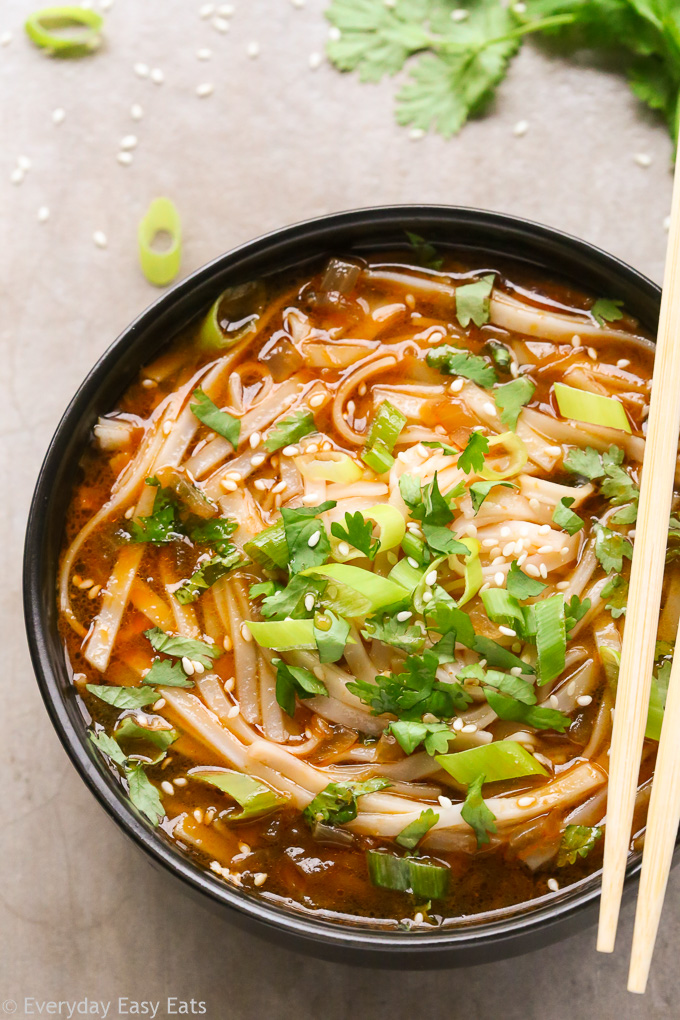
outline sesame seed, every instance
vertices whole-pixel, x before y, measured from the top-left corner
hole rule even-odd
[[[165,79],[163,71],[159,68],[154,68],[150,74],[150,78],[153,83],[159,85],[163,83]]]
[[[483,411],[489,415],[495,415],[496,411],[496,406],[490,401],[486,401],[483,406]]]
[[[409,138],[414,141],[421,140],[425,135],[425,131],[421,128],[414,128],[409,131]]]
[[[265,462],[266,458],[265,454],[255,454],[251,459],[251,463],[252,467],[256,468],[260,466]]]
[[[292,457],[297,456],[299,452],[298,447],[290,445],[283,448],[281,452],[283,456]]]
[[[316,70],[320,67],[323,62],[323,55],[318,52],[314,52],[309,55],[308,62],[309,66],[311,70]]]
[[[501,538],[502,537],[509,537],[511,533],[510,529],[506,526],[503,526],[500,531]]]
[[[552,545],[542,545],[537,550],[538,554],[543,555],[554,551]]]
[[[567,556],[569,555],[571,551],[569,547],[567,546],[563,546],[560,551],[562,556]]]
[[[281,493],[285,491],[287,487],[287,481],[281,480],[272,487],[272,493]]]
[[[225,477],[237,483],[242,481],[243,477],[240,472],[236,471],[237,470],[233,470],[227,472]]]
[[[247,642],[252,642],[252,635],[245,622],[242,622],[240,626],[240,630],[242,638]]]
[[[415,569],[417,569],[419,565],[417,561],[412,557],[407,557],[407,561],[410,566]]]
[[[616,366],[622,369],[629,367],[631,363],[630,360],[624,358],[620,359],[616,362]]]
[[[108,245],[108,240],[106,235],[102,230],[98,230],[93,233],[93,239],[95,246],[100,248],[104,248]]]
[[[305,596],[304,601],[305,609],[309,612],[313,610],[315,603],[315,598],[313,594],[309,593]]]
[[[147,64],[139,62],[135,64],[133,70],[136,75],[141,78],[145,78],[149,77],[150,70]]]
[[[514,126],[513,131],[513,135],[516,137],[523,137],[527,133],[529,129],[529,125],[528,121],[524,120],[518,120]]]
[[[530,796],[523,796],[517,799],[517,803],[518,807],[529,807],[535,805],[535,798]]]
[[[490,556],[492,560],[492,564],[504,562],[504,559],[501,554],[501,550],[500,546],[495,546],[490,552]]]
[[[235,677],[230,677],[224,682],[223,686],[226,692],[230,692],[234,689],[235,685]]]
[[[134,507],[132,506],[125,511],[124,517],[129,520],[130,519],[131,519],[134,513]]]
[[[17,185],[23,182],[25,174],[23,170],[19,167],[15,167],[12,171],[10,175],[10,180],[13,184]]]
[[[462,733],[470,734],[476,732],[478,728],[476,724],[472,723],[468,723],[462,727],[461,732]]]
[[[464,381],[462,378],[458,378],[451,383],[448,390],[452,393],[456,393],[461,391],[464,385]]]
[[[230,25],[229,21],[222,17],[218,16],[213,19],[212,24],[215,30],[222,34],[226,34],[230,29]]]
[[[590,695],[581,695],[576,698],[577,704],[582,707],[586,707],[591,704],[593,699]]]
[[[41,206],[38,210],[37,215],[38,222],[43,223],[49,219],[50,213],[49,207],[45,206]]]
[[[55,108],[52,113],[52,120],[55,125],[60,125],[64,120],[66,115],[64,108]]]
[[[17,157],[17,164],[22,170],[26,171],[30,170],[32,166],[32,162],[29,157],[21,155]]]
[[[196,52],[197,59],[204,61],[211,59],[212,55],[212,51],[208,48],[202,47],[204,48],[199,48]]]
[[[306,452],[310,453],[317,453],[319,450],[318,444],[312,443],[310,443],[306,448]]]
[[[162,431],[166,436],[169,435],[172,430],[172,422],[168,421],[163,422]]]
[[[575,348],[581,348],[583,345],[580,336],[574,334],[571,339],[571,345]]]
[[[234,705],[227,711],[227,717],[231,719],[236,717],[239,715],[240,709],[238,705]]]
[[[210,96],[214,91],[214,84],[206,82],[199,84],[196,88],[196,95],[200,98],[205,98]]]
[[[413,919],[415,924],[422,924],[424,921],[424,916],[422,912],[416,912]]]
[[[195,674],[201,675],[205,672],[205,668],[202,662],[198,660],[192,660],[191,659]]]
[[[523,669],[522,671],[522,667],[512,667],[510,670],[510,674],[517,677],[522,675]]]
[[[211,824],[215,816],[216,811],[214,807],[210,806],[206,811],[204,817],[204,824],[209,825]]]
[[[253,59],[257,58],[260,54],[260,44],[256,41],[251,41],[246,48],[246,53],[249,58]]]
[[[229,653],[232,650],[233,646],[231,639],[229,635],[225,635],[222,642],[224,650]]]
[[[193,812],[193,816],[199,824],[203,823],[203,817],[204,819],[203,813],[200,808],[195,808]]]
[[[412,611],[405,610],[397,613],[396,618],[398,622],[405,622],[412,617]]]
[[[530,508],[535,511],[539,509],[540,505],[539,500],[534,497],[530,497],[529,502]]]
[[[336,26],[332,26],[328,32],[328,36],[329,40],[334,41],[339,41],[342,36],[341,31]],[[295,3],[295,0],[291,1]]]
[[[194,674],[194,665],[191,659],[185,656],[181,660],[182,667],[187,675],[190,676]]]
[[[173,795],[175,792],[174,788],[171,782],[167,780],[163,780],[161,784],[161,790],[168,795]]]
[[[509,627],[503,625],[499,625],[499,629],[500,633],[506,636],[511,637],[517,637],[517,632],[513,629]]]
[[[553,530],[549,524],[543,524],[537,529],[537,533],[542,535],[550,533]]]
[[[644,168],[646,168],[650,166],[652,162],[652,157],[648,153],[640,152],[635,154],[633,158],[636,164]]]
[[[436,569],[430,571],[425,577],[425,582],[428,586],[432,586],[436,583],[437,579],[437,573]]]
[[[133,158],[132,154],[126,151],[122,151],[117,154],[117,160],[121,165],[128,166],[132,164]]]
[[[150,378],[146,378],[142,380],[141,385],[145,388],[153,388],[158,385],[156,380]]]
[[[592,347],[588,347],[587,352],[589,356],[592,360],[596,360],[598,356],[596,349]]]
[[[338,551],[341,556],[345,556],[349,555],[350,551],[350,547],[347,542],[341,541],[338,545]]]
[[[323,403],[325,399],[325,395],[321,393],[316,393],[311,396],[309,400],[309,405],[312,407],[318,407]]]
[[[547,882],[548,887],[551,891],[555,892],[559,891],[560,886],[558,881],[554,878],[549,878]]]
[[[547,568],[545,563],[541,563],[539,566],[539,575],[544,579],[548,578],[547,577]]]
[[[494,576],[494,581],[496,585],[500,587],[503,586],[505,579],[505,575],[499,571]]]
[[[431,601],[433,596],[431,591],[425,590],[422,595],[422,601],[427,604]]]
[[[226,18],[231,17],[234,13],[235,9],[232,4],[222,4],[217,7],[217,14]]]
[[[164,708],[166,704],[166,700],[163,698],[159,698],[152,706],[153,711],[160,711]]]
[[[130,108],[130,115],[133,120],[138,121],[142,119],[144,113],[143,108],[140,104],[134,103]]]
[[[215,5],[211,3],[207,3],[202,5],[199,9],[199,17],[204,20],[210,18],[214,14],[215,10]]]
[[[220,483],[223,489],[230,492],[235,492],[238,488],[238,483],[233,480],[234,479],[224,478]],[[257,485],[257,481],[255,484]]]
[[[551,707],[554,708],[558,708],[559,704],[559,700],[555,694],[551,694],[548,700]]]
[[[135,149],[138,143],[138,139],[136,135],[132,134],[128,134],[121,139],[120,144],[120,148],[123,150],[130,150]]]
[[[93,586],[88,593],[88,598],[92,600],[98,595],[102,588],[101,584]]]
[[[6,46],[10,44],[13,37],[11,32],[7,31],[0,35],[0,46]]]
[[[513,542],[509,542],[503,547],[502,552],[503,557],[508,557],[513,554],[516,550],[515,543]]]
[[[557,456],[561,455],[562,451],[561,446],[553,445],[555,446],[546,446],[544,451],[548,454],[553,456]]]
[[[258,887],[262,886],[268,877],[267,873],[261,872],[257,872],[253,877],[253,881],[254,885]]]
[[[666,232],[668,232],[670,228],[670,225],[671,219],[670,215],[668,215],[664,218],[663,223],[663,227]]]
[[[321,531],[319,530],[312,534],[308,540],[308,546],[311,548],[317,547],[316,546],[320,540],[321,536]]]
[[[494,547],[496,543],[496,540],[492,538],[487,538],[482,540],[481,544],[483,548],[489,549]]]
[[[464,724],[463,720],[458,716],[453,722],[452,727],[454,731],[460,732],[463,728]]]
[[[567,581],[561,581],[556,583],[556,588],[560,590],[564,590],[569,587],[569,582]]]
[[[537,567],[533,564],[528,563],[525,568],[525,572],[530,576],[536,578],[539,576],[539,571]]]
[[[441,807],[446,809],[447,808],[451,808],[453,805],[452,800],[448,797],[444,795],[438,795],[438,801]]]

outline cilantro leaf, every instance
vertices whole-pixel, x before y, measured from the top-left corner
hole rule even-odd
[[[443,374],[460,376],[468,379],[487,389],[498,381],[494,368],[484,357],[471,354],[467,351],[462,351],[450,345],[443,344],[430,349],[426,359],[429,366],[438,370]]]
[[[618,574],[613,574],[601,591],[601,596],[605,603],[605,608],[609,609],[613,618],[617,619],[626,614],[626,610],[628,593],[628,583],[627,579]]]
[[[213,660],[217,658],[222,654],[222,650],[217,646],[205,642],[176,635],[167,634],[157,627],[148,629],[144,633],[155,651],[177,658],[186,657],[200,662],[206,668],[210,668]]]
[[[573,535],[583,528],[585,521],[575,513],[569,509],[576,500],[572,497],[562,497],[559,501],[552,515],[552,520],[557,526],[566,531],[569,535]]]
[[[494,275],[488,275],[472,283],[456,287],[456,316],[461,326],[467,328],[472,320],[478,328],[489,321],[490,297],[494,282]]]
[[[308,618],[313,615],[314,607],[308,611],[305,605],[305,597],[309,594],[313,595],[315,604],[319,601],[327,586],[327,580],[298,575],[293,576],[285,588],[279,588],[264,598],[261,608],[262,615],[267,619],[282,620],[288,617],[297,618]]]
[[[395,838],[396,843],[409,850],[413,850],[430,829],[439,821],[439,815],[429,807],[421,812],[418,818],[406,826]]]
[[[282,586],[271,580],[267,581],[259,582],[250,585],[249,590],[249,599],[255,600],[261,597],[267,598],[273,596],[283,590]]]
[[[202,423],[227,440],[232,446],[234,450],[237,448],[240,434],[241,424],[240,420],[224,411],[220,410],[200,387],[193,392],[193,397],[196,403],[189,404],[191,411]]]
[[[422,742],[428,754],[447,753],[449,742],[454,739],[456,735],[444,722],[426,723],[415,720],[398,720],[390,723],[385,732],[393,735],[406,755],[411,755]]]
[[[601,299],[597,299],[590,310],[592,315],[600,326],[604,327],[606,323],[622,319],[625,316],[622,310],[623,301],[619,300]]]
[[[565,603],[565,627],[567,635],[575,625],[587,612],[591,607],[591,601],[588,597],[582,601],[577,595],[572,595],[571,599]]]
[[[453,521],[453,515],[450,506],[464,491],[464,486],[457,487],[444,496],[439,489],[437,472],[435,472],[432,481],[421,487],[417,479],[407,473],[402,474],[399,480],[400,493],[405,502],[409,507],[412,518],[434,527],[442,527]]]
[[[629,539],[596,521],[594,526],[595,538],[595,554],[606,573],[620,573],[623,567],[623,558],[632,559],[632,545]]]
[[[441,719],[451,718],[457,709],[463,709],[471,699],[458,683],[443,683],[435,678],[439,663],[438,656],[429,649],[421,656],[409,655],[404,662],[403,672],[396,674],[378,675],[373,683],[358,679],[347,684],[347,689],[372,709],[374,715],[389,713],[403,719],[418,720],[427,712]]]
[[[590,447],[583,449],[576,448],[572,450],[564,457],[563,466],[569,471],[590,480],[594,480],[603,477],[605,473],[601,457],[598,451]]]
[[[352,514],[348,512],[345,513],[345,528],[338,522],[332,522],[331,527],[331,533],[335,537],[346,542],[373,561],[380,547],[380,541],[373,538],[373,521],[366,521],[359,510]]]
[[[306,668],[289,665],[280,659],[273,659],[273,663],[276,667],[276,700],[281,707],[289,716],[293,717],[295,713],[296,703],[295,699],[296,695],[301,699],[305,699],[320,695],[329,695],[325,684]]]
[[[416,233],[405,231],[407,236],[415,259],[422,266],[436,270],[442,269],[443,259],[438,256],[435,246]]]
[[[219,580],[245,562],[242,557],[240,551],[234,546],[228,543],[228,548],[203,562],[199,560],[199,564],[190,578],[184,580],[173,592],[173,596],[182,604],[187,604],[195,601],[207,590]]]
[[[495,340],[489,340],[486,345],[490,352],[491,357],[493,361],[502,372],[509,372],[513,360],[511,351],[506,345],[499,341]]]
[[[95,733],[90,731],[88,735],[93,744],[117,764],[125,767],[127,758],[117,742],[103,731]]]
[[[150,670],[142,679],[142,684],[147,685],[190,688],[194,686],[194,682],[188,678],[180,663],[157,659],[153,663]]]
[[[337,502],[330,500],[318,506],[291,509],[282,507],[281,512],[289,555],[288,567],[291,574],[323,564],[330,554],[331,549],[329,539],[323,523],[317,520],[317,515],[335,507]]]
[[[448,527],[434,525],[427,523],[423,523],[422,528],[426,543],[434,552],[446,555],[457,555],[468,556],[471,552],[464,544],[455,538],[455,533],[451,531]]]
[[[427,623],[428,627],[443,635],[453,632],[457,641],[469,648],[473,647],[475,640],[475,632],[469,616],[464,610],[457,608],[453,602],[433,600],[426,604]]]
[[[624,507],[611,517],[612,523],[623,524],[634,523],[637,517],[637,510],[639,499],[639,489],[637,485],[622,466],[624,451],[613,445],[602,456],[602,461],[605,477],[601,484],[601,491],[613,506],[619,506]]]
[[[357,798],[364,795],[382,790],[391,786],[390,781],[382,777],[376,777],[363,782],[330,783],[318,794],[314,798],[303,812],[303,817],[312,828],[318,821],[330,825],[340,825],[354,820],[357,816],[358,811]]]
[[[509,594],[514,597],[521,600],[538,596],[547,586],[546,584],[525,574],[519,567],[516,560],[513,560],[509,569],[506,582],[506,589]]]
[[[489,833],[495,833],[497,829],[493,812],[488,808],[482,796],[482,789],[485,779],[485,775],[479,775],[468,785],[465,800],[461,812],[462,819],[474,830],[478,847],[489,842]]]
[[[314,618],[314,626],[313,631],[321,663],[328,663],[337,661],[342,657],[349,637],[350,625],[345,619],[326,609],[323,614],[316,614]]]
[[[482,635],[475,635],[472,647],[482,658],[486,659],[489,666],[507,670],[515,668],[520,668],[524,674],[529,675],[535,673],[535,668],[492,639]]]
[[[297,442],[303,437],[317,431],[312,411],[299,410],[283,418],[270,429],[264,441],[263,445],[268,452],[272,453],[281,448]]]
[[[150,515],[134,519],[125,525],[125,531],[130,542],[137,543],[166,544],[184,538],[179,513],[179,506],[175,494],[169,489],[161,487],[156,478],[148,478],[145,484],[157,486],[153,507]]]
[[[238,524],[235,520],[227,517],[204,520],[199,518],[189,519],[186,524],[186,532],[193,543],[213,546],[216,550],[222,552],[225,545],[230,549],[234,548],[229,541],[230,537],[237,528]]]
[[[416,52],[426,45],[424,32],[419,23],[426,15],[430,5],[429,0],[413,0],[393,8],[366,0],[335,0],[326,11],[326,18],[340,31],[340,36],[327,44],[327,53],[331,61],[342,71],[358,71],[362,81],[376,81],[386,74],[393,74],[400,70],[409,55]]]
[[[500,420],[509,429],[514,432],[516,428],[520,411],[532,398],[536,387],[534,382],[527,376],[522,376],[507,383],[496,386],[493,392],[494,401],[499,411]]]
[[[456,462],[456,466],[466,473],[479,472],[483,469],[485,456],[489,451],[489,441],[481,432],[475,431],[470,434],[465,448]]]
[[[156,827],[165,816],[165,811],[158,790],[148,778],[141,765],[133,765],[126,770],[130,799],[140,812],[147,817]]]
[[[571,824],[566,826],[561,839],[557,860],[557,866],[561,867],[576,863],[578,857],[585,858],[602,836],[602,829],[597,826],[593,827]]]
[[[361,635],[368,640],[378,640],[404,651],[415,653],[420,652],[424,645],[425,636],[421,626],[417,624],[411,624],[409,620],[399,621],[396,614],[385,613],[380,617],[367,617]]]
[[[101,700],[117,708],[124,709],[138,709],[149,705],[158,700],[158,694],[152,690],[136,687],[122,687],[110,685],[102,685],[86,684],[86,690]]]
[[[489,705],[500,719],[525,723],[537,729],[551,729],[563,733],[571,724],[570,718],[559,710],[537,706],[529,705],[503,693],[485,687],[485,695]]]
[[[156,726],[152,727],[143,726],[131,716],[125,716],[116,726],[114,733],[114,738],[118,743],[130,741],[135,742],[141,741],[156,746],[160,752],[152,763],[156,764],[164,758],[168,747],[179,738],[179,732],[169,725],[162,728]],[[161,717],[151,717],[155,719]]]
[[[435,449],[441,449],[445,456],[456,456],[460,454],[460,450],[442,442],[438,441],[422,441],[421,445]]]
[[[485,500],[493,488],[497,486],[516,488],[517,486],[513,483],[505,481],[500,481],[491,480],[476,482],[470,486],[469,491],[475,516],[476,516]]]

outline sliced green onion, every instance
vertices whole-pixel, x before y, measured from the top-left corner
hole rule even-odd
[[[40,10],[31,14],[25,23],[25,31],[34,44],[49,51],[52,55],[60,57],[75,57],[87,55],[98,49],[101,44],[101,31],[104,21],[103,17],[95,11],[78,6],[60,6]],[[57,30],[75,30],[75,34],[59,34]]]
[[[419,565],[425,565],[429,560],[430,556],[425,542],[410,532],[406,532],[401,543],[401,547],[405,555],[417,561]]]
[[[390,470],[395,461],[393,456],[387,448],[382,442],[378,441],[373,447],[365,449],[361,456],[364,463],[374,471],[378,475],[383,474]]]
[[[481,596],[487,616],[492,621],[513,629],[518,634],[523,634],[525,626],[525,618],[523,610],[516,598],[509,594],[506,589],[498,588],[489,588],[482,592]]]
[[[409,592],[401,585],[391,579],[361,568],[342,563],[330,563],[320,566],[312,567],[302,571],[302,575],[324,577],[340,586],[350,589],[357,598],[356,605],[361,601],[366,608],[352,614],[346,612],[345,615],[369,615],[387,607],[402,603],[408,599]],[[330,585],[325,594],[325,602],[333,598]]]
[[[620,430],[630,433],[632,430],[623,405],[618,399],[575,388],[562,383],[555,383],[554,388],[558,409],[563,417],[574,419],[578,421]]]
[[[670,663],[667,659],[652,677],[648,713],[645,734],[646,738],[659,741],[667,697],[670,674]]]
[[[501,446],[506,450],[509,458],[507,467],[502,471],[498,471],[486,464],[480,472],[481,477],[487,480],[504,480],[514,477],[521,472],[528,461],[528,453],[524,443],[514,432],[507,432],[488,439],[489,451]]]
[[[228,815],[229,822],[249,819],[268,813],[287,804],[289,798],[250,776],[233,770],[211,768],[193,770],[189,772],[190,777],[209,783],[230,796],[239,804],[242,810]]]
[[[407,421],[406,416],[386,399],[379,407],[369,430],[366,443],[367,448],[371,448],[378,442],[382,443],[391,454],[397,440]]]
[[[361,511],[362,517],[366,520],[375,522],[379,530],[379,552],[384,552],[394,548],[400,544],[406,532],[406,524],[402,513],[395,507],[389,504],[380,504]],[[359,550],[352,547],[347,554],[340,554],[339,547],[344,541],[331,534],[330,542],[333,558],[341,562],[347,562],[365,555]]]
[[[232,346],[248,334],[256,331],[257,323],[265,303],[265,287],[259,280],[229,287],[215,300],[204,320],[198,338],[199,346],[206,350],[222,351]]]
[[[538,655],[538,684],[543,685],[557,678],[565,668],[566,646],[566,630],[563,593],[558,593],[536,603],[532,606],[536,632],[536,643]]]
[[[473,598],[482,586],[484,578],[479,554],[481,547],[480,542],[473,538],[465,537],[459,540],[470,550],[470,554],[465,560],[463,569],[465,584],[463,594],[460,599],[456,601],[456,606],[460,608]],[[458,557],[451,557],[449,563],[459,565]]]
[[[287,619],[286,620],[265,622],[245,621],[246,626],[257,643],[262,647],[280,651],[295,649],[316,649],[313,619]]]
[[[414,567],[409,563],[407,559],[400,559],[388,574],[388,578],[407,590],[411,595],[421,582],[424,575],[423,570]]]
[[[142,271],[149,282],[157,286],[167,286],[178,274],[181,261],[181,223],[178,211],[173,202],[169,198],[161,197],[153,200],[139,224],[138,232],[139,257]],[[165,233],[170,234],[170,246],[163,250],[157,250],[151,246],[158,235]]]
[[[425,899],[439,899],[445,896],[448,890],[450,878],[450,868],[433,864],[419,858],[405,857],[398,857],[383,851],[375,850],[366,850],[366,856],[370,880],[375,886],[397,891],[410,892],[415,896]]]
[[[315,454],[306,454],[295,458],[295,463],[304,477],[313,480],[320,480],[332,482],[350,484],[357,481],[363,474],[362,469],[353,458],[346,454],[338,451],[321,451]]]
[[[442,755],[437,755],[435,760],[460,784],[467,786],[483,774],[487,783],[517,778],[529,775],[548,775],[546,770],[520,743],[510,740],[500,740],[463,751]]]
[[[283,521],[279,521],[274,525],[258,533],[250,540],[244,544],[244,551],[249,558],[267,569],[286,568],[289,560],[289,554]]]

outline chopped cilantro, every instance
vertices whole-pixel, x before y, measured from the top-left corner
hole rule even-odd
[[[161,487],[157,479],[153,478],[146,478],[146,484],[158,487],[155,496],[152,511],[150,515],[134,519],[125,525],[125,530],[131,542],[138,543],[166,544],[178,540],[182,540],[184,536],[179,514],[179,506],[175,494],[169,489]]]
[[[421,487],[418,480],[407,473],[402,474],[399,480],[400,493],[405,502],[409,507],[412,519],[421,521],[425,524],[437,527],[443,527],[453,520],[451,505],[464,491],[464,486],[457,486],[444,496],[440,491],[438,483],[438,475],[436,471],[432,481]]]
[[[575,625],[587,612],[591,607],[591,600],[588,598],[581,600],[575,593],[568,602],[565,602],[565,627],[567,635]]]
[[[114,761],[117,765],[126,766],[127,757],[120,747],[116,740],[109,736],[103,730],[96,733],[89,731],[89,738],[96,747]]]
[[[303,667],[289,665],[280,659],[274,659],[273,663],[276,667],[276,701],[289,716],[294,717],[296,704],[295,699],[296,694],[301,699],[305,699],[320,695],[327,695],[328,691],[324,683],[317,678],[311,671]]]
[[[141,765],[133,765],[126,768],[126,776],[128,784],[130,799],[140,812],[146,816],[156,827],[165,816],[165,811],[158,791],[148,778]]]
[[[509,372],[513,361],[511,350],[506,345],[499,341],[491,340],[487,342],[486,346],[490,351],[491,358],[499,369],[503,372]]]
[[[444,374],[460,376],[470,380],[485,388],[491,387],[497,380],[496,372],[491,364],[483,357],[474,355],[445,344],[432,348],[427,356],[427,364],[431,367],[437,369]]]
[[[445,456],[456,456],[460,454],[460,450],[440,441],[423,441],[422,445],[429,448],[437,449],[441,449]]]
[[[595,551],[597,558],[607,573],[620,573],[623,567],[623,558],[632,559],[632,545],[629,539],[618,533],[611,530],[597,521],[594,526],[595,538]]]
[[[521,570],[517,564],[517,560],[513,560],[509,569],[506,582],[506,590],[512,596],[520,600],[531,598],[540,595],[547,585],[540,581],[530,577]]]
[[[605,474],[601,456],[598,451],[590,447],[584,449],[576,448],[572,450],[564,457],[563,464],[565,468],[573,473],[588,479],[593,480],[600,478]]]
[[[196,403],[189,404],[191,411],[202,423],[227,440],[235,450],[238,446],[241,424],[239,419],[219,409],[200,387],[193,392],[193,397]]]
[[[485,695],[490,706],[500,719],[525,723],[537,729],[551,729],[563,733],[571,724],[570,718],[559,710],[537,706],[529,705],[503,693],[486,688]]]
[[[417,263],[427,268],[437,270],[441,269],[443,262],[442,258],[438,256],[435,246],[427,241],[419,235],[410,231],[405,231],[406,235],[408,239],[415,259]]]
[[[266,619],[281,620],[289,617],[296,618],[307,618],[313,616],[314,608],[307,610],[305,604],[305,597],[309,594],[314,596],[315,606],[323,594],[328,583],[326,579],[320,579],[297,575],[293,576],[285,588],[279,588],[264,598],[261,609],[262,614]]]
[[[520,411],[532,398],[536,387],[534,382],[525,375],[509,382],[495,387],[493,393],[495,404],[499,411],[500,420],[509,429],[514,432],[516,428]]]
[[[310,826],[314,827],[318,821],[330,825],[340,825],[354,820],[358,814],[357,798],[364,795],[382,790],[392,785],[389,780],[380,777],[376,777],[363,782],[330,783],[318,794],[314,798],[303,812],[303,816]]]
[[[195,601],[207,590],[219,580],[245,562],[242,557],[240,551],[231,544],[228,551],[218,553],[199,564],[191,577],[183,581],[173,592],[174,597],[182,604],[187,604]]]
[[[610,610],[612,617],[615,619],[625,616],[627,603],[628,591],[628,580],[618,574],[613,574],[601,591],[601,596],[605,603],[605,608]]]
[[[433,756],[439,753],[447,753],[449,742],[454,739],[456,735],[447,724],[441,722],[433,723],[426,723],[415,720],[398,720],[390,723],[385,732],[393,735],[404,752],[410,756],[422,742],[427,753]]]
[[[345,513],[345,528],[338,522],[332,522],[331,527],[331,533],[335,537],[346,542],[373,561],[380,547],[380,541],[373,538],[373,522],[365,519],[359,510],[352,514],[348,512]]]
[[[429,807],[421,812],[418,818],[406,826],[395,838],[396,843],[409,850],[413,850],[426,834],[439,820],[439,815]]]
[[[162,660],[158,659],[153,662],[150,671],[142,678],[142,684],[147,685],[190,688],[194,686],[194,682],[188,678],[180,662],[172,662],[169,660]]]
[[[402,672],[398,674],[377,675],[373,683],[358,679],[347,684],[347,689],[372,709],[374,715],[389,713],[403,719],[418,720],[427,712],[440,719],[451,718],[457,709],[464,709],[471,699],[459,684],[437,681],[436,676],[439,660],[436,654],[429,650],[421,656],[411,655],[406,658]]]
[[[557,860],[557,867],[575,864],[578,857],[585,858],[602,836],[602,829],[597,826],[593,827],[571,824],[566,827],[561,839]]]
[[[378,640],[404,651],[412,653],[417,653],[421,651],[424,645],[425,636],[420,624],[412,624],[409,620],[399,621],[395,613],[385,613],[380,617],[367,617],[362,634],[367,640]]]
[[[86,690],[101,700],[119,709],[138,709],[151,704],[158,700],[158,693],[147,688],[131,687],[122,687],[110,685],[102,685],[86,684]]]
[[[447,555],[461,555],[467,557],[470,553],[469,548],[455,538],[455,533],[451,531],[448,527],[423,523],[422,528],[425,540],[430,549],[437,553]]]
[[[470,321],[474,322],[476,326],[480,327],[489,321],[490,297],[494,282],[494,275],[487,275],[474,282],[458,286],[456,290],[456,316],[461,326],[465,328],[469,326]]]
[[[456,466],[466,473],[479,472],[483,469],[485,456],[489,451],[489,441],[480,431],[474,431],[470,434],[465,448],[457,460]]]
[[[288,445],[296,443],[303,437],[316,431],[313,412],[300,410],[289,415],[277,422],[270,430],[263,444],[266,450],[271,453]]]
[[[485,779],[485,775],[479,775],[468,785],[465,800],[461,812],[462,819],[474,830],[478,847],[489,842],[489,833],[495,833],[497,829],[493,812],[488,808],[482,796],[482,789]]]
[[[573,535],[583,528],[585,521],[575,513],[570,508],[575,501],[574,497],[562,497],[559,501],[552,515],[552,520],[557,526],[566,531],[569,535]]]
[[[623,300],[598,299],[594,303],[590,311],[593,316],[600,326],[605,326],[607,322],[617,321],[623,318],[624,314],[622,310]]]
[[[199,661],[206,668],[210,668],[213,660],[219,657],[222,653],[221,649],[215,645],[177,635],[165,634],[158,626],[144,631],[145,635],[150,642],[155,651],[177,658],[187,657],[192,660]]]
[[[249,599],[255,600],[261,597],[265,598],[270,597],[283,590],[282,586],[271,580],[267,581],[259,582],[250,585],[249,590]]]
[[[330,554],[330,543],[324,524],[317,520],[317,515],[336,507],[336,501],[327,501],[318,506],[291,509],[282,507],[281,511],[289,557],[288,567],[291,574],[323,564]]]
[[[486,498],[494,487],[498,486],[516,488],[517,486],[513,483],[505,481],[500,481],[490,480],[488,481],[482,481],[473,483],[469,489],[470,496],[475,516],[479,511]]]

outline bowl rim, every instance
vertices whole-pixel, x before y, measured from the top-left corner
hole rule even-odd
[[[41,467],[29,511],[24,551],[23,580],[24,613],[32,664],[49,717],[73,765],[100,805],[151,861],[180,878],[186,885],[268,928],[335,947],[404,956],[507,943],[524,934],[555,925],[593,905],[600,895],[600,871],[567,888],[562,895],[550,895],[489,914],[489,921],[474,920],[488,915],[475,915],[434,931],[398,931],[370,926],[370,921],[355,923],[343,915],[337,920],[319,917],[292,904],[277,904],[225,883],[201,867],[142,820],[117,779],[96,755],[87,736],[86,719],[69,710],[67,694],[71,684],[66,665],[55,667],[46,636],[48,627],[42,603],[46,570],[46,518],[56,474],[63,466],[65,453],[76,424],[81,423],[123,353],[132,343],[174,312],[197,291],[216,293],[217,279],[278,251],[303,252],[306,245],[322,244],[320,250],[332,251],[332,238],[350,230],[365,231],[368,251],[371,229],[434,227],[487,229],[501,239],[547,245],[576,263],[581,257],[621,282],[620,290],[635,289],[658,312],[661,288],[638,271],[601,249],[570,234],[521,217],[474,208],[432,204],[401,204],[358,208],[306,220],[266,233],[217,257],[160,295],[127,326],[96,361],[64,411],[50,442]],[[628,861],[625,882],[630,883],[640,870],[639,856]],[[483,244],[453,244],[448,246],[484,251]],[[517,260],[511,250],[505,257]],[[124,387],[133,376],[128,372]],[[569,274],[555,269],[557,276]]]

